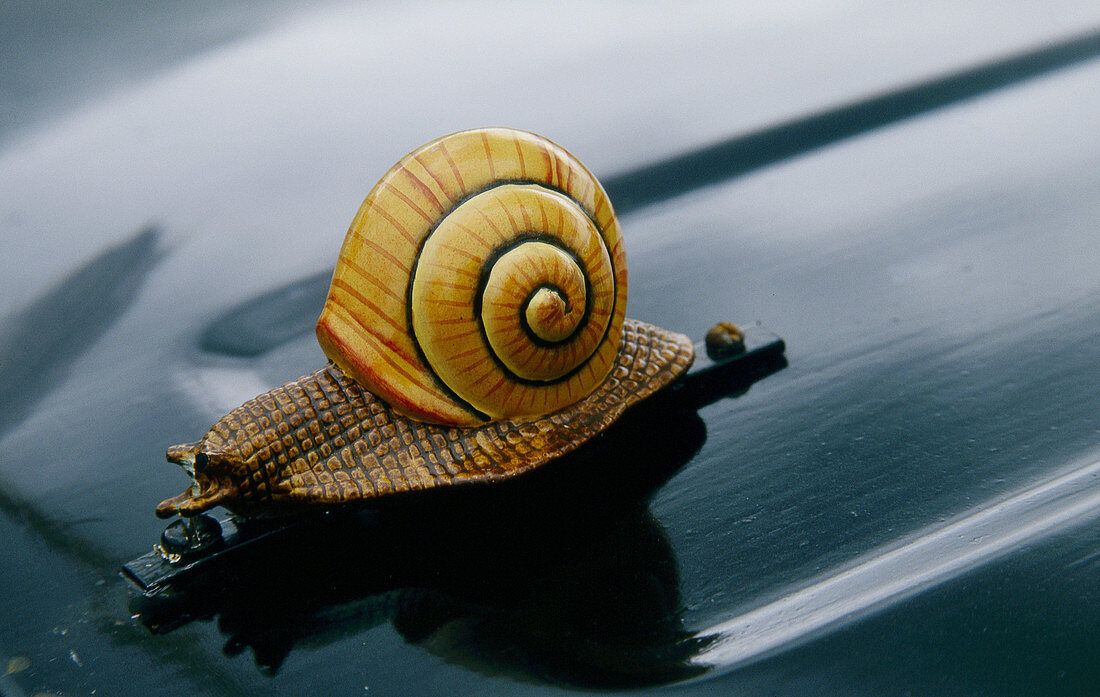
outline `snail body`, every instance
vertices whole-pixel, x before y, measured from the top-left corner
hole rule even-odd
[[[220,504],[245,513],[270,504],[350,503],[392,494],[455,484],[497,481],[530,470],[573,450],[611,424],[630,404],[645,398],[671,382],[690,366],[692,356],[678,335],[647,324],[625,320],[623,341],[633,346],[631,353],[621,353],[612,373],[584,400],[553,414],[526,421],[506,420],[466,428],[450,427],[416,421],[397,412],[332,364],[246,402],[218,421],[198,443],[170,448],[167,459],[193,473],[195,487],[158,505],[158,516],[194,515]],[[637,368],[648,378],[638,381]]]
[[[368,195],[351,224],[338,259],[328,297],[317,324],[317,338],[331,364],[249,401],[219,420],[198,443],[169,448],[168,459],[192,474],[192,487],[157,506],[158,516],[193,515],[220,504],[242,512],[291,503],[337,504],[453,483],[494,481],[534,468],[570,451],[610,425],[626,408],[673,381],[691,365],[694,347],[685,336],[625,318],[627,271],[621,232],[608,197],[593,175],[564,149],[534,134],[506,129],[483,129],[452,134],[417,149],[390,169]]]

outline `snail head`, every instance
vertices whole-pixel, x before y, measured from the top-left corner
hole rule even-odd
[[[244,463],[228,454],[213,450],[204,440],[196,443],[173,446],[167,450],[167,462],[179,465],[191,478],[191,485],[182,493],[161,502],[156,509],[157,517],[166,518],[176,514],[188,517],[204,512],[228,499],[240,494],[238,485],[233,483],[241,481],[242,471],[247,482],[247,474]]]

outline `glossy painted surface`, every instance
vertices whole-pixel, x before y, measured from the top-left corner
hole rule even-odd
[[[7,84],[21,65],[65,65],[55,109],[18,99],[0,141],[0,238],[4,240],[0,340],[0,655],[16,659],[2,693],[121,694],[558,694],[607,686],[687,694],[1088,694],[1100,679],[1100,568],[1096,464],[1100,459],[1100,177],[1100,68],[1095,3],[800,3],[776,9],[713,3],[685,9],[524,5],[493,11],[448,3],[328,5],[270,16],[232,40],[199,40],[177,58],[100,81],[86,53],[70,59],[52,42],[2,69]],[[411,147],[444,132],[491,123],[530,129],[565,144],[603,180],[620,211],[631,271],[630,316],[698,337],[717,319],[760,319],[787,339],[789,367],[700,410],[642,411],[603,449],[510,489],[377,512],[244,562],[182,606],[132,607],[116,568],[149,548],[161,529],[151,508],[186,482],[163,458],[166,445],[196,438],[219,416],[245,399],[317,367],[324,359],[310,333],[347,220],[381,172]],[[139,53],[182,26],[206,26],[204,10],[182,19],[168,16],[133,46]],[[96,31],[128,37],[116,17],[97,17]],[[139,611],[173,630],[154,635],[129,615]]]

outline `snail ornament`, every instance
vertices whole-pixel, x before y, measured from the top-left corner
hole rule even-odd
[[[447,485],[496,481],[528,471],[571,451],[608,427],[629,407],[674,381],[691,366],[695,349],[686,336],[626,318],[627,262],[619,225],[605,190],[584,166],[559,146],[530,132],[493,128],[454,133],[422,146],[396,163],[369,193],[349,227],[315,331],[330,362],[319,370],[251,399],[221,418],[198,442],[171,447],[166,456],[193,478],[188,490],[157,505],[158,516],[193,516],[219,505],[241,515],[265,513],[299,504],[337,505]]]

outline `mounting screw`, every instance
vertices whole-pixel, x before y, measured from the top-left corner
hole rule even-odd
[[[208,515],[198,515],[193,517],[177,519],[167,526],[163,532],[161,538],[162,553],[170,562],[174,563],[187,556],[203,552],[222,542],[222,529],[218,521]]]

